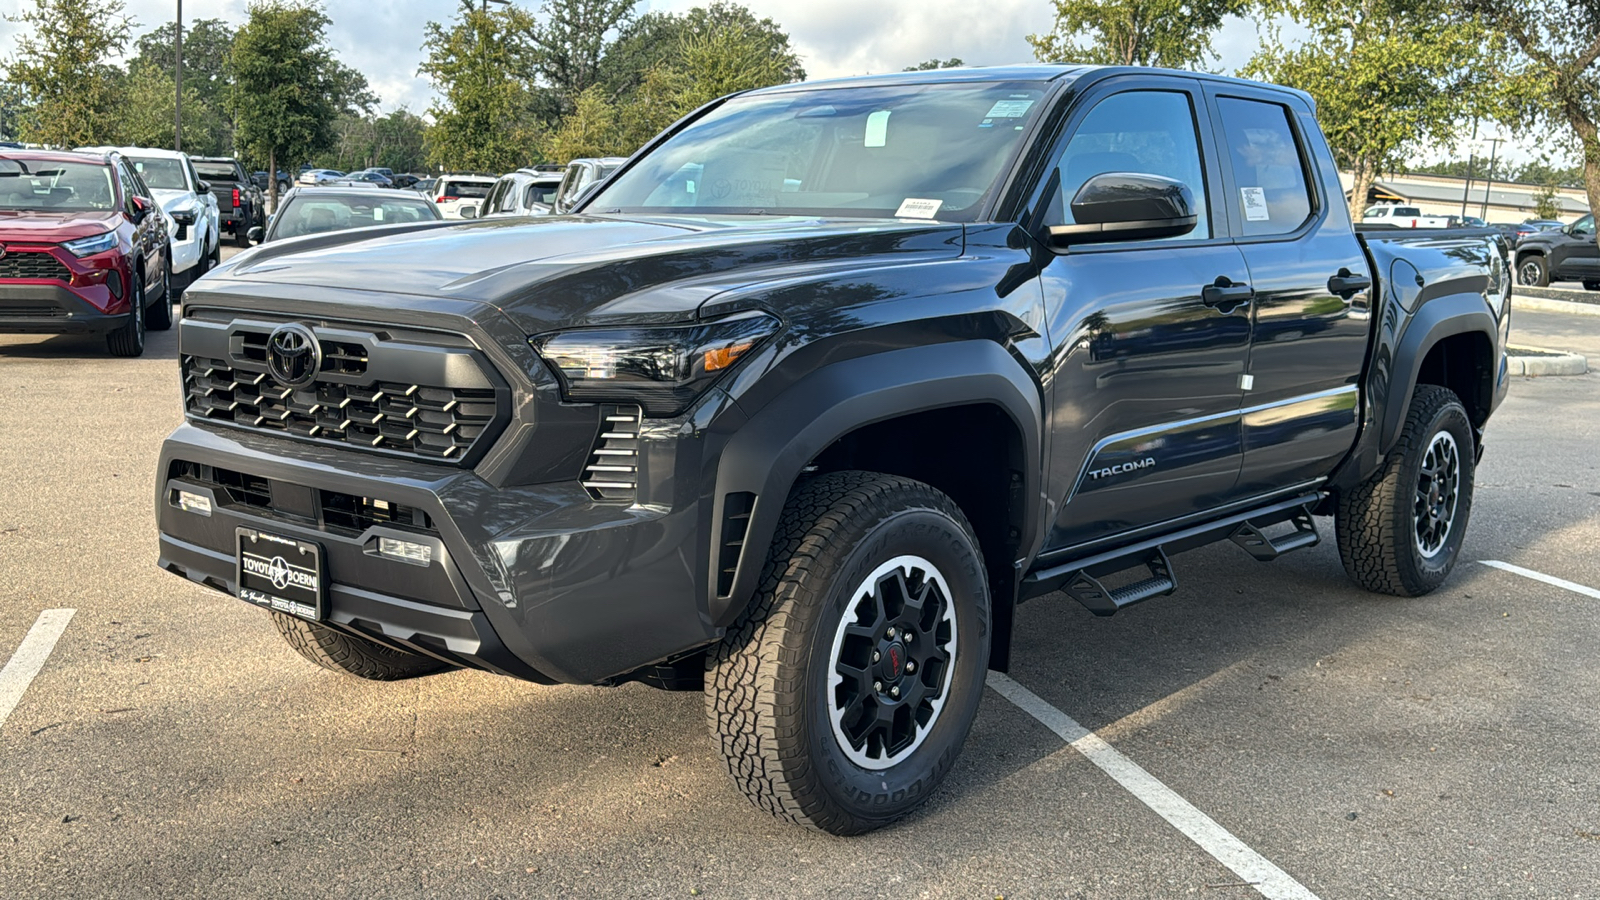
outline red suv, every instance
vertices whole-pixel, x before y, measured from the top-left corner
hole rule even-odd
[[[135,170],[116,154],[0,150],[0,333],[104,333],[111,354],[132,357],[143,353],[146,328],[164,330],[172,325],[170,281],[171,260],[168,221]]]

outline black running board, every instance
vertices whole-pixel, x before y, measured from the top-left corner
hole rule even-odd
[[[1263,527],[1254,522],[1241,523],[1230,536],[1231,540],[1258,561],[1269,562],[1289,552],[1318,544],[1320,538],[1309,509],[1301,508],[1288,520],[1294,527],[1293,532],[1273,538],[1264,534]]]
[[[1233,537],[1243,531],[1248,541],[1252,535],[1261,535],[1264,546],[1246,550],[1259,559],[1272,558],[1290,550],[1315,544],[1317,540],[1309,511],[1323,499],[1324,494],[1314,491],[1165,534],[1154,536],[1137,543],[1058,563],[1029,573],[1023,579],[1019,596],[1024,600],[1065,589],[1083,574],[1097,585],[1106,576],[1140,566],[1150,568],[1152,577],[1113,591],[1100,584],[1098,597],[1087,583],[1076,599],[1098,615],[1109,615],[1137,601],[1172,592],[1176,587],[1168,556]],[[1273,542],[1261,534],[1266,529],[1285,522],[1296,522],[1296,531]],[[1120,595],[1126,601],[1119,604],[1113,596],[1116,590],[1128,592]],[[1163,570],[1158,572],[1150,561],[1160,558]],[[1270,558],[1259,555],[1270,552]]]
[[[1173,593],[1178,586],[1166,554],[1158,547],[1151,555],[1139,563],[1149,569],[1150,577],[1118,588],[1109,589],[1087,570],[1081,570],[1061,589],[1097,616],[1109,616],[1126,607],[1150,598]]]

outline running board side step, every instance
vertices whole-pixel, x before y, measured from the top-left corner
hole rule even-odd
[[[1269,562],[1291,551],[1317,545],[1321,540],[1308,507],[1302,507],[1287,521],[1294,526],[1294,530],[1288,534],[1273,538],[1267,536],[1258,524],[1248,521],[1240,524],[1229,537],[1234,543],[1258,561]]]
[[[1150,572],[1149,578],[1117,588],[1109,589],[1087,570],[1080,570],[1060,589],[1097,616],[1109,616],[1126,607],[1150,598],[1173,593],[1178,586],[1168,558],[1159,546],[1142,563]]]

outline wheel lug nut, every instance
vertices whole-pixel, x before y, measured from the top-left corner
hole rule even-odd
[[[908,661],[905,666],[905,670],[907,674],[913,673],[916,668],[916,664],[912,661]]]
[[[873,685],[874,690],[880,692],[883,690],[883,686],[881,682],[874,682]]]
[[[891,696],[897,698],[900,696],[900,690],[898,686],[890,688],[890,692]]]
[[[902,635],[902,639],[904,643],[909,644],[913,642],[913,633],[909,631],[905,631]]]
[[[881,657],[881,653],[878,651],[874,651],[872,657],[872,661],[876,663],[880,661]]]
[[[895,628],[891,627],[887,630],[886,639],[893,641],[896,635]]]

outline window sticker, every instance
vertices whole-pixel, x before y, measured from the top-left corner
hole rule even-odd
[[[943,200],[906,198],[895,214],[896,218],[933,219],[942,206]]]
[[[1247,221],[1265,221],[1271,219],[1265,196],[1265,190],[1261,187],[1243,187],[1241,189],[1243,212]]]
[[[879,148],[886,147],[887,129],[892,110],[879,110],[869,114],[866,121],[865,148]]]
[[[996,102],[988,112],[984,118],[1019,118],[1025,116],[1033,104],[1034,100],[1002,100]]]

